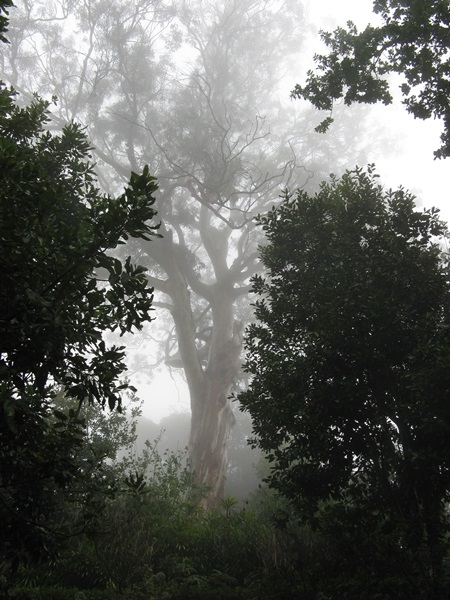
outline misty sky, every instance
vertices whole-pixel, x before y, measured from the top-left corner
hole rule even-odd
[[[443,219],[450,222],[450,200],[448,188],[449,160],[434,161],[433,152],[439,145],[439,138],[442,128],[440,121],[418,121],[408,114],[398,98],[392,106],[377,106],[371,108],[372,118],[380,123],[380,130],[385,127],[396,144],[395,153],[383,158],[375,154],[371,160],[376,164],[385,186],[396,188],[401,185],[414,193],[418,199],[418,204],[428,208],[432,206],[440,207]],[[344,26],[348,20],[352,20],[360,29],[369,23],[376,25],[379,21],[378,16],[372,13],[373,0],[311,0],[308,4],[309,19],[314,30],[311,35],[314,45],[308,58],[312,58],[313,53],[323,47],[318,36],[318,29],[330,30],[339,25]]]

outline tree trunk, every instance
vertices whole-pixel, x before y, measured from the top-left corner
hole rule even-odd
[[[211,309],[211,337],[208,344],[209,350],[206,365],[202,364],[196,342],[196,331],[191,303],[191,295],[188,283],[189,274],[181,272],[181,261],[177,260],[174,244],[169,236],[159,245],[164,248],[164,259],[166,271],[170,273],[169,284],[165,290],[170,296],[172,303],[171,313],[175,323],[179,350],[190,394],[192,416],[189,445],[189,456],[197,485],[206,486],[206,495],[202,502],[204,508],[213,508],[219,505],[223,496],[227,465],[227,445],[231,428],[235,422],[229,398],[231,387],[239,372],[242,343],[241,329],[243,325],[239,322],[233,322],[235,292],[232,281],[202,286],[203,295],[208,298]]]
[[[189,445],[189,454],[197,484],[206,486],[206,494],[201,504],[206,508],[213,508],[219,506],[223,497],[227,465],[227,445],[231,428],[235,421],[228,397],[230,390],[230,385],[222,376],[221,372],[207,371],[205,375],[203,389],[198,397],[191,395],[192,418]]]
[[[224,299],[218,305],[219,316],[215,321],[215,330],[211,344],[208,364],[203,374],[200,390],[190,390],[192,415],[189,448],[189,454],[198,484],[207,486],[207,490],[204,505],[209,508],[218,506],[223,496],[227,465],[227,447],[230,431],[235,422],[229,397],[232,384],[238,373],[241,347],[240,325],[236,323],[232,331],[232,299]]]

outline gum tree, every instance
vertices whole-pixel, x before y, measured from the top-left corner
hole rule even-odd
[[[75,116],[87,125],[96,153],[101,181],[110,188],[118,184],[131,167],[136,172],[148,163],[159,178],[158,213],[161,218],[163,238],[159,244],[133,243],[133,254],[152,270],[147,281],[159,292],[155,304],[165,309],[170,318],[162,321],[164,328],[161,359],[173,368],[182,368],[189,387],[192,415],[189,455],[199,483],[206,483],[211,490],[206,502],[212,506],[222,495],[225,475],[227,438],[234,419],[228,396],[239,375],[242,328],[248,314],[248,279],[259,267],[253,216],[271,204],[283,186],[304,184],[312,174],[300,165],[299,158],[313,169],[327,169],[329,146],[319,153],[309,139],[303,117],[286,125],[280,115],[284,110],[277,98],[277,90],[288,63],[298,50],[302,13],[299,1],[281,6],[276,1],[210,2],[152,2],[145,0],[126,3],[89,0],[76,9],[63,2],[58,16],[48,7],[36,12],[37,3],[22,2],[12,30],[12,47],[7,70],[20,88],[50,89],[61,99],[54,123]],[[70,13],[71,31],[62,25]],[[174,57],[180,50],[187,58],[181,62]]]

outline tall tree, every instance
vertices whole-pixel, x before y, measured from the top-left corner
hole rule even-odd
[[[378,27],[369,26],[360,33],[350,20],[346,29],[338,28],[333,33],[321,32],[322,39],[330,49],[330,54],[314,56],[319,74],[308,71],[306,86],[297,85],[292,92],[293,96],[309,100],[320,110],[332,111],[335,100],[342,98],[347,105],[357,102],[390,104],[392,100],[389,83],[385,76],[391,73],[401,74],[403,80],[400,86],[406,108],[414,117],[422,119],[437,118],[443,121],[443,132],[441,136],[441,147],[434,152],[436,158],[450,157],[450,6],[448,0],[415,0],[408,2],[396,0],[374,0],[374,12],[380,15],[384,23]],[[330,115],[317,127],[321,131],[326,130],[333,121]]]
[[[302,14],[299,1],[281,5],[277,1],[207,2],[194,1],[177,3],[177,12],[163,0],[106,3],[88,0],[78,8],[63,2],[59,21],[51,8],[24,1],[13,26],[9,73],[17,74],[17,86],[51,89],[60,99],[59,119],[76,116],[85,123],[96,148],[102,182],[113,188],[131,168],[137,171],[147,162],[158,175],[159,187],[158,212],[162,220],[163,242],[156,244],[134,243],[134,253],[151,268],[150,284],[160,291],[156,304],[167,309],[175,326],[166,326],[165,359],[169,365],[183,367],[190,392],[192,415],[190,442],[191,461],[199,482],[208,484],[211,492],[206,501],[213,505],[222,495],[225,474],[226,445],[233,417],[228,395],[239,371],[243,314],[237,314],[247,305],[248,279],[259,267],[253,216],[270,203],[283,186],[304,184],[310,174],[301,166],[297,155],[303,152],[311,167],[327,169],[329,147],[321,154],[306,145],[308,129],[300,118],[295,125],[281,126],[281,106],[275,96],[287,64],[298,49]],[[180,64],[174,57],[180,49],[190,56]],[[71,14],[71,29],[63,28],[65,10]]]
[[[177,339],[172,352],[181,357],[190,392],[192,416],[189,446],[191,461],[200,481],[211,486],[211,500],[216,502],[223,493],[229,432],[234,420],[228,396],[239,372],[241,347],[242,317],[236,314],[236,304],[248,294],[248,278],[257,267],[252,217],[272,195],[273,190],[294,175],[295,162],[280,158],[281,170],[275,170],[270,152],[280,153],[269,138],[269,124],[260,115],[262,94],[274,88],[269,78],[275,76],[270,54],[279,43],[281,51],[293,40],[290,36],[282,37],[286,15],[273,13],[274,3],[242,3],[210,4],[206,10],[195,3],[184,3],[180,19],[198,56],[186,85],[177,86],[172,97],[174,104],[170,123],[166,122],[164,135],[156,141],[166,160],[160,174],[162,182],[162,216],[171,232],[164,240],[168,245],[157,260],[168,276],[168,281],[154,283],[170,297],[170,310],[175,323]],[[258,52],[270,77],[260,77],[254,67]],[[262,37],[250,39],[255,28],[266,35],[264,46]]]
[[[450,464],[447,450],[450,428],[448,363],[450,350],[450,296],[448,255],[439,245],[449,233],[434,209],[422,212],[415,209],[413,197],[402,189],[388,192],[379,185],[371,168],[367,173],[357,169],[324,184],[314,197],[302,192],[286,198],[283,204],[259,219],[268,240],[261,250],[266,273],[253,278],[257,322],[249,327],[246,344],[248,352],[246,366],[253,378],[249,389],[238,397],[252,416],[258,445],[269,454],[272,465],[270,481],[310,518],[320,519],[325,501],[352,515],[355,522],[347,522],[344,537],[350,537],[349,531],[360,531],[359,541],[370,539],[367,527],[379,533],[375,546],[390,535],[392,556],[400,554],[420,579],[421,598],[446,598],[444,564],[448,518],[446,507],[450,493]],[[376,569],[376,562],[369,560],[370,569]],[[363,546],[356,546],[356,552],[363,553]]]

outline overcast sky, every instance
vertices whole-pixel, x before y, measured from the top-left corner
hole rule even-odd
[[[441,121],[418,121],[408,114],[397,97],[394,104],[387,107],[381,105],[372,109],[373,114],[372,118],[380,122],[380,136],[385,126],[396,143],[396,151],[394,156],[390,155],[385,158],[376,154],[369,160],[375,162],[383,182],[386,186],[395,188],[401,185],[410,190],[417,196],[418,204],[427,208],[433,206],[440,207],[443,219],[450,222],[450,199],[448,181],[450,166],[450,160],[434,160],[433,153],[440,145],[439,137],[442,129]],[[314,53],[322,48],[318,33],[318,29],[332,30],[338,25],[345,26],[346,21],[351,20],[361,29],[369,23],[375,25],[380,22],[379,17],[372,12],[373,0],[309,0],[307,9],[312,31],[311,32],[312,45],[307,51],[311,60]]]

